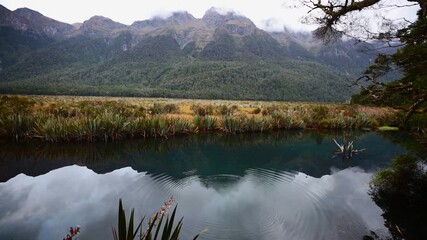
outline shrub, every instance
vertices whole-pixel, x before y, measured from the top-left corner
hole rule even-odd
[[[212,105],[199,105],[193,104],[190,108],[196,115],[201,116],[212,115],[213,113],[213,109]]]
[[[259,114],[261,112],[261,108],[258,107],[256,108],[252,111],[252,114]]]
[[[312,108],[312,111],[313,113],[311,117],[313,120],[313,121],[317,122],[322,120],[328,117],[329,111],[329,109],[327,107],[323,106],[316,106]]]
[[[21,114],[30,113],[33,109],[33,108],[36,103],[36,102],[28,97],[18,96],[1,96],[0,99],[0,112],[4,114]]]
[[[268,111],[266,109],[262,109],[262,111],[261,112],[263,116],[267,116],[268,115]]]
[[[159,114],[163,113],[164,109],[163,105],[158,103],[154,103],[153,106],[152,105],[149,109],[149,112],[153,115]]]
[[[166,104],[165,106],[164,104],[163,111],[165,113],[177,113],[179,111],[179,107],[175,104]]]
[[[194,127],[195,126],[198,130],[205,131],[212,131],[216,129],[218,127],[217,120],[216,118],[208,116],[200,116],[198,115],[193,118]]]
[[[233,133],[242,132],[244,128],[244,127],[240,119],[229,117],[224,117],[221,122],[221,130],[224,132],[229,133]]]
[[[256,118],[252,116],[251,118],[247,119],[245,119],[244,126],[245,131],[250,132],[264,132],[262,131],[268,130],[271,125],[270,124],[271,121],[268,121],[271,119],[263,118]]]
[[[230,115],[230,109],[225,105],[221,105],[217,108],[219,115]]]
[[[272,105],[274,106],[268,106],[266,109],[267,114],[265,115],[272,115],[280,110],[279,109],[276,105]]]

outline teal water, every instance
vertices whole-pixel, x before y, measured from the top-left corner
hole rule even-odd
[[[386,137],[375,133],[345,133],[345,140],[354,141],[355,148],[365,150],[349,160],[333,154],[337,148],[332,139],[343,142],[343,133],[283,132],[281,133],[232,135],[203,135],[151,140],[123,141],[112,143],[65,143],[59,144],[37,143],[2,143],[0,147],[0,239],[62,239],[70,226],[80,225],[82,229],[80,239],[112,239],[111,226],[116,225],[118,199],[122,198],[127,209],[134,207],[138,216],[154,214],[172,194],[178,206],[178,214],[185,217],[181,239],[188,239],[203,230],[202,239],[360,239],[372,230],[379,234],[388,235],[380,210],[368,195],[369,182],[376,171],[389,165],[392,158],[407,151],[396,139],[404,140],[405,136]]]

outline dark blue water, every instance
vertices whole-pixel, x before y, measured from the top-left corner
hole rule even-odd
[[[41,143],[2,143],[0,161],[0,239],[62,239],[70,226],[81,225],[80,239],[112,239],[111,226],[116,225],[118,201],[121,197],[127,209],[136,208],[136,217],[154,214],[172,194],[178,206],[178,214],[185,217],[181,239],[188,239],[203,230],[200,239],[360,239],[372,230],[380,234],[387,235],[381,210],[377,207],[368,194],[370,180],[376,171],[389,165],[392,158],[407,151],[396,142],[375,133],[342,133],[288,132],[271,134],[219,135],[204,135],[152,140],[124,141],[113,143],[78,144],[74,143],[53,144]],[[366,149],[349,160],[333,154],[336,149],[334,138],[338,141],[354,141],[355,149]]]

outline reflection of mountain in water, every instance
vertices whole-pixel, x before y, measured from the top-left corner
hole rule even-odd
[[[20,173],[24,173],[31,176],[37,176],[61,167],[75,164],[88,167],[98,173],[105,173],[125,167],[130,166],[138,172],[165,173],[174,178],[182,179],[186,177],[189,171],[196,171],[197,175],[203,177],[224,174],[243,176],[247,169],[256,168],[274,169],[303,172],[312,176],[319,177],[328,173],[331,167],[342,168],[352,165],[356,165],[365,169],[371,169],[386,165],[396,155],[402,153],[403,149],[396,144],[392,144],[373,133],[366,134],[353,133],[352,138],[358,148],[366,148],[366,150],[350,163],[344,163],[337,159],[332,159],[332,154],[335,148],[332,138],[339,139],[342,134],[325,134],[317,132],[279,132],[264,134],[219,135],[216,134],[177,137],[170,139],[140,140],[103,143],[61,143],[57,144],[43,143],[1,143],[0,148],[0,181],[6,181]]]
[[[110,228],[116,218],[117,199],[123,198],[126,206],[136,207],[136,217],[145,212],[149,215],[156,211],[164,200],[173,194],[178,205],[178,214],[185,217],[182,235],[182,239],[188,239],[207,227],[208,231],[202,234],[203,239],[296,239],[328,239],[332,240],[351,239],[360,239],[371,230],[384,229],[380,210],[371,200],[367,193],[368,185],[372,175],[358,168],[350,168],[317,178],[310,177],[303,173],[261,169],[248,169],[242,176],[228,175],[200,176],[194,175],[179,179],[173,179],[165,174],[153,174],[139,173],[130,168],[125,168],[106,174],[97,174],[85,167],[67,166],[34,178],[23,175],[19,175],[5,183],[0,183],[0,239],[37,239],[59,239],[69,226],[79,224],[83,229],[81,239],[107,239],[111,237]]]

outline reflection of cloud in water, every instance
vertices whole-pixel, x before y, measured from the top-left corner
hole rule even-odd
[[[78,224],[83,226],[94,219],[100,219],[104,217],[113,206],[117,205],[116,197],[126,182],[131,182],[137,175],[137,173],[123,169],[104,175],[98,175],[83,167],[72,166],[56,170],[44,175],[35,178],[25,176],[21,174],[7,182],[0,184],[0,193],[3,202],[1,212],[0,224],[1,228],[0,235],[8,231],[19,236],[15,239],[25,239],[37,233],[38,239],[58,239],[67,232],[68,227]],[[25,232],[17,231],[18,226],[24,226],[31,232]],[[34,229],[30,227],[36,225]],[[0,239],[6,239],[1,236]]]
[[[110,228],[115,224],[118,199],[123,197],[126,208],[136,207],[136,213],[153,214],[172,193],[176,198],[179,214],[184,216],[183,239],[187,239],[206,227],[210,230],[202,236],[207,239],[359,239],[371,229],[384,228],[380,210],[371,200],[367,194],[368,184],[372,175],[357,168],[351,168],[318,178],[313,178],[302,173],[277,172],[263,169],[249,169],[243,177],[221,175],[204,178],[195,175],[176,181],[165,175],[152,176],[137,172],[130,168],[125,168],[103,175],[99,175],[84,167],[72,166],[59,169],[35,178],[19,175],[5,183],[0,183],[0,239],[24,239],[36,235],[38,239],[61,239],[66,233],[69,226],[82,225],[81,239],[98,239],[111,238]]]
[[[369,183],[372,177],[373,173],[367,173],[358,168],[350,168],[340,171],[332,169],[332,175],[326,175],[318,179],[308,179],[308,191],[315,192],[322,198],[327,200],[331,204],[335,206],[345,208],[362,218],[365,223],[372,229],[380,228],[383,227],[383,219],[381,216],[382,211],[375,204],[367,194]]]

